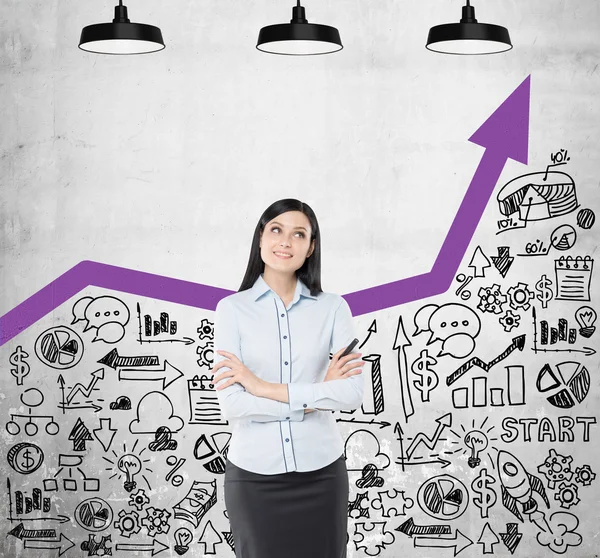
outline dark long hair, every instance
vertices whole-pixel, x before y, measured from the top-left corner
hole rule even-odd
[[[311,295],[315,296],[322,291],[321,284],[321,244],[319,227],[315,213],[309,205],[293,198],[277,200],[265,210],[261,216],[254,231],[247,269],[238,292],[250,289],[263,271],[265,265],[261,257],[259,244],[260,240],[260,235],[267,223],[283,213],[290,211],[299,211],[305,214],[310,222],[311,232],[310,242],[315,241],[315,247],[313,252],[296,272],[296,276],[310,289]]]

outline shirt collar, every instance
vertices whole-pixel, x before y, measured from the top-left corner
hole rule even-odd
[[[265,281],[262,274],[260,274],[251,289],[252,300],[255,301],[268,291],[274,292]],[[309,288],[297,276],[297,281],[294,295],[292,303],[296,303],[301,295],[316,300],[316,296],[311,295]]]

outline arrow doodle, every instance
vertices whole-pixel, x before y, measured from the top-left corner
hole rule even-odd
[[[91,373],[92,379],[88,385],[88,386],[78,383],[73,387],[67,397],[67,404],[70,404],[77,394],[78,394],[80,391],[85,398],[89,397],[98,381],[104,379],[104,370],[105,369],[101,368]]]
[[[397,350],[398,364],[398,368],[400,379],[400,392],[405,420],[408,421],[408,418],[414,414],[414,410],[408,377],[408,370],[406,352],[406,347],[412,345],[405,331],[403,323],[402,317],[400,315],[395,340],[393,346],[393,350]]]
[[[59,549],[59,556],[61,556],[71,548],[75,546],[75,544],[61,533],[59,540],[49,541],[34,539],[26,539],[24,542],[24,548],[31,549],[37,549],[50,550]]]
[[[435,432],[431,438],[422,432],[416,435],[406,452],[407,457],[410,459],[412,455],[420,443],[422,443],[427,446],[429,450],[433,451],[442,434],[444,428],[452,426],[452,415],[448,413],[435,420],[438,423]]]
[[[531,76],[529,75],[467,140],[484,148],[484,152],[431,270],[425,273],[343,295],[355,317],[364,314],[433,296],[447,291],[462,260],[497,182],[509,158],[524,164],[528,163],[529,113]],[[172,278],[92,261],[84,260],[38,291],[0,318],[0,346],[90,285],[214,311],[219,300],[236,292],[231,290]]]
[[[411,537],[416,534],[417,535],[451,535],[451,527],[448,525],[416,525],[412,517],[411,517],[394,530],[396,530],[405,534]]]
[[[473,357],[463,364],[446,378],[446,384],[449,386],[456,381],[473,367],[477,366],[488,372],[494,365],[503,360],[515,350],[523,351],[526,337],[525,335],[521,335],[514,338],[509,346],[495,358],[487,363],[483,361],[478,357]]]
[[[124,551],[137,552],[151,552],[153,556],[167,549],[170,548],[156,539],[153,539],[153,542],[149,544],[145,544],[139,543],[135,544],[123,543],[119,543],[115,545],[115,550],[119,551],[120,550]]]
[[[473,544],[473,541],[463,534],[457,529],[454,538],[430,537],[414,537],[414,547],[437,548],[454,548],[454,556],[458,555],[463,550]]]

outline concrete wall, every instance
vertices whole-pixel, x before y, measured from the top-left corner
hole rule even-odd
[[[384,394],[351,414],[335,412],[351,464],[348,556],[448,556],[444,540],[406,536],[409,518],[419,525],[443,525],[465,545],[460,556],[509,555],[515,527],[522,536],[514,556],[594,556],[597,548],[600,455],[598,451],[598,332],[591,333],[585,307],[595,309],[599,293],[593,261],[598,244],[599,181],[600,5],[594,1],[529,0],[474,3],[478,20],[508,27],[514,47],[510,52],[487,56],[443,56],[424,49],[428,28],[459,19],[461,2],[316,2],[303,4],[309,21],[337,26],[345,49],[325,57],[271,56],[254,49],[260,27],[289,20],[293,2],[127,2],[130,20],[160,26],[167,48],[156,54],[116,57],[86,53],[77,48],[82,26],[112,20],[114,2],[5,1],[0,6],[0,292],[3,437],[2,466],[10,485],[11,510],[3,503],[2,529],[55,529],[52,533],[0,537],[3,556],[34,556],[41,536],[49,547],[62,535],[75,544],[66,556],[89,555],[79,545],[111,534],[112,545],[162,542],[174,556],[175,532],[182,527],[193,533],[193,555],[234,556],[222,495],[222,458],[226,453],[228,424],[193,423],[193,396],[202,390],[192,379],[210,372],[214,296],[193,299],[201,285],[237,291],[247,264],[251,235],[261,212],[276,199],[292,197],[306,201],[317,213],[322,233],[323,290],[349,295],[364,353],[374,362],[365,372],[373,383],[380,371]],[[359,312],[357,292],[431,271],[485,151],[468,139],[530,75],[530,103],[527,165],[508,158],[488,187],[495,187],[472,237],[450,252],[463,258],[456,273],[472,279],[464,290],[454,277],[447,291],[399,304],[392,295]],[[154,355],[185,374],[163,391],[185,425],[172,435],[179,445],[173,452],[144,451],[139,483],[150,501],[132,505],[116,463],[125,452],[139,455],[155,437],[130,431],[139,402],[161,382],[126,382],[118,368],[97,363],[115,348],[121,356]],[[507,486],[497,466],[508,459],[540,479],[534,496],[545,519],[520,521],[501,496]],[[541,213],[555,203],[548,218],[536,220],[503,214],[507,182],[530,173],[542,173],[559,158],[562,188],[544,192],[542,174],[523,180]],[[463,314],[481,322],[480,333],[454,337],[444,349],[444,339],[427,344],[430,333],[414,331]],[[206,482],[218,499],[195,523],[174,516],[194,481]],[[98,323],[84,332],[86,305],[99,297],[128,310],[129,318],[122,326]],[[146,518],[150,506],[170,514],[160,533],[146,528],[126,539],[119,516]],[[464,497],[460,507],[435,512],[424,494],[453,484]],[[448,386],[446,379],[470,358],[491,362],[522,334],[526,341],[487,371],[477,365]],[[467,433],[481,430],[489,441],[478,466],[468,465]],[[144,336],[144,314],[158,321],[162,312],[179,325],[176,333]],[[586,269],[576,268],[579,290],[570,301],[565,290],[572,268],[566,257],[589,256]],[[422,441],[408,458],[406,451],[420,433],[430,438],[447,413],[451,418],[431,452]],[[84,451],[68,439],[79,419],[91,434]],[[52,283],[85,259],[99,263],[77,278]],[[217,457],[198,463],[192,449],[202,435]],[[166,456],[184,460],[179,487],[164,479],[172,468]],[[363,465],[376,464],[382,486],[363,486]],[[85,509],[110,509],[113,517],[85,526]],[[410,340],[401,359],[396,343],[400,323]],[[51,351],[68,339],[78,340],[73,353]],[[524,401],[508,394],[522,374]],[[121,397],[130,398],[131,410],[109,407]],[[548,471],[554,459],[562,463],[558,480]],[[411,390],[414,414],[407,413],[406,386]],[[423,390],[421,370],[437,387]],[[41,459],[39,469],[26,471],[29,459]],[[473,392],[487,401],[474,409]],[[135,271],[166,277],[163,283]],[[503,389],[503,406],[491,405]],[[470,217],[482,211],[468,205]]]

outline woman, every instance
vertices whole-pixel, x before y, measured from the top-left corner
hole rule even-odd
[[[320,232],[315,214],[308,205],[294,199],[282,199],[265,209],[255,229],[247,270],[238,292],[220,300],[216,307],[213,381],[223,417],[231,422],[232,432],[226,463],[224,497],[233,536],[236,558],[345,558],[347,542],[348,475],[343,454],[343,443],[332,410],[357,410],[363,399],[362,361],[357,361],[361,354],[355,353],[339,358],[356,334],[348,304],[340,295],[322,292],[320,277]],[[328,364],[330,350],[335,353]]]

